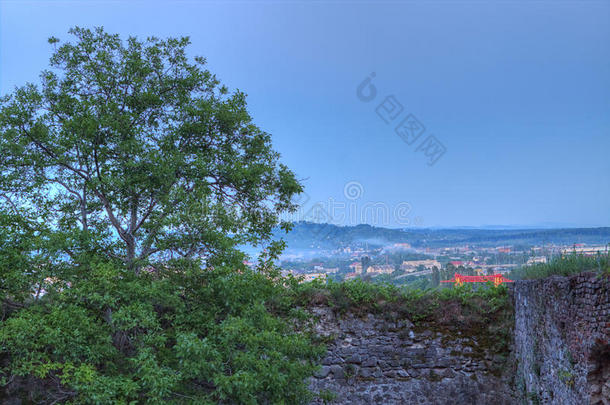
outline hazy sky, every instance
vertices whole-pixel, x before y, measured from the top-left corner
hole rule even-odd
[[[0,1],[0,93],[5,94],[26,81],[37,82],[39,71],[46,67],[52,48],[46,41],[52,34],[65,42],[69,26],[104,26],[107,31],[140,36],[191,36],[190,54],[208,57],[209,67],[227,86],[247,92],[252,115],[259,126],[273,135],[275,147],[282,153],[282,160],[303,179],[309,199],[306,206],[318,201],[335,202],[334,223],[365,222],[394,226],[405,225],[404,215],[395,220],[397,210],[408,211],[409,225],[424,226],[489,225],[537,225],[610,226],[610,1],[488,2],[281,2],[126,1],[46,1]],[[405,143],[393,130],[410,113],[426,128],[418,138],[413,131]],[[434,135],[447,151],[431,167],[424,151],[429,135]],[[357,97],[357,86],[373,71],[376,98],[365,103]],[[387,220],[362,213],[376,202],[385,204],[391,217]],[[389,123],[378,116],[377,108],[390,94],[404,109],[384,103],[379,111]]]

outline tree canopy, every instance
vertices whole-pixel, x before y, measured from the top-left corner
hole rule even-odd
[[[65,236],[62,251],[74,259],[84,252],[102,251],[136,270],[148,262],[198,257],[212,263],[237,262],[235,246],[243,243],[258,244],[268,237],[281,212],[294,209],[291,197],[302,190],[293,173],[279,162],[279,154],[273,150],[270,136],[255,125],[247,110],[245,94],[239,91],[231,93],[205,67],[205,59],[197,57],[191,62],[185,53],[189,38],[161,40],[152,36],[143,42],[132,36],[125,41],[100,29],[91,30],[77,27],[69,31],[77,40],[60,45],[55,37],[48,40],[57,48],[50,59],[50,69],[41,72],[41,87],[29,83],[2,98],[0,106],[0,194],[7,209],[43,222]]]
[[[55,47],[49,70],[42,71],[40,87],[29,83],[0,99],[0,402],[55,404],[119,404],[306,403],[310,395],[304,382],[313,372],[322,349],[296,326],[304,318],[302,311],[294,310],[289,288],[295,280],[281,278],[272,260],[282,246],[268,239],[282,212],[294,209],[291,197],[302,189],[294,174],[279,162],[279,154],[272,148],[270,135],[258,128],[248,114],[245,93],[228,91],[205,67],[204,58],[187,58],[188,39],[122,39],[99,29],[73,28],[74,42],[62,43],[52,37],[49,42]],[[255,270],[245,266],[239,244],[264,245],[268,249]]]

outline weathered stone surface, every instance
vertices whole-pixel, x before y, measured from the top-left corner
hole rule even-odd
[[[320,370],[313,375],[317,378],[324,378],[328,376],[331,370],[330,371],[330,367],[326,366],[322,366]]]
[[[374,376],[375,369],[373,368],[362,368],[360,371],[360,376],[364,378],[369,378]]]
[[[531,403],[576,405],[591,404],[610,404],[610,386],[605,392],[601,387],[610,380],[610,318],[607,311],[610,306],[610,279],[599,277],[589,272],[569,277],[552,277],[545,279],[516,282],[514,288],[515,316],[515,344],[514,353],[517,366],[515,381],[517,395]]]
[[[334,379],[341,380],[345,378],[345,374],[343,368],[339,365],[335,364],[330,366],[330,371],[332,372]]]
[[[512,353],[506,358],[507,353],[494,353],[484,347],[480,339],[457,332],[450,336],[436,330],[418,329],[408,320],[388,321],[381,314],[359,317],[349,313],[338,318],[329,308],[317,307],[313,311],[321,319],[316,327],[321,336],[332,337],[324,363],[329,369],[322,372],[325,377],[311,378],[310,387],[314,392],[329,389],[337,394],[336,404],[518,404],[610,405],[610,280],[589,274],[582,275],[515,282],[511,289],[515,312],[514,344]]]
[[[362,361],[362,365],[365,367],[374,367],[377,365],[378,359],[374,356],[370,357],[367,357],[363,363]]]
[[[383,314],[358,317],[349,313],[338,317],[329,308],[318,307],[313,311],[320,318],[316,330],[325,336],[335,337],[328,345],[328,354],[325,359],[330,371],[322,378],[311,378],[310,389],[315,392],[330,390],[337,394],[335,404],[515,404],[511,387],[505,380],[492,374],[486,364],[485,358],[493,359],[495,353],[477,353],[477,357],[465,351],[458,350],[474,344],[469,337],[458,336],[446,336],[430,330],[415,331],[411,322],[407,320],[392,322],[384,319]],[[313,402],[322,404],[321,399]]]

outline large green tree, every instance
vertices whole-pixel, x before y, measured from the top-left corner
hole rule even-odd
[[[56,48],[51,60],[51,69],[42,73],[42,86],[25,85],[0,100],[0,402],[54,404],[246,404],[307,403],[310,396],[305,383],[323,350],[297,328],[304,312],[294,310],[294,279],[282,279],[272,260],[282,245],[268,241],[273,227],[279,223],[279,213],[294,208],[290,198],[302,188],[291,171],[281,164],[268,135],[252,123],[243,92],[229,93],[204,66],[203,58],[190,62],[185,52],[188,39],[121,39],[102,30],[72,29],[77,41],[59,46],[56,38],[50,41]],[[269,249],[254,271],[243,265],[238,246],[243,243],[264,245]]]
[[[49,40],[56,48],[50,62],[51,69],[41,72],[41,87],[29,84],[2,98],[0,106],[0,202],[6,210],[30,215],[65,235],[62,250],[74,259],[87,252],[100,251],[117,258],[136,270],[146,263],[177,258],[204,258],[212,265],[236,259],[234,247],[241,243],[258,244],[268,237],[281,212],[294,209],[290,198],[302,189],[292,172],[278,161],[279,155],[272,149],[270,136],[255,125],[247,110],[244,92],[229,93],[205,67],[205,59],[197,57],[191,62],[185,52],[189,38],[163,40],[152,37],[143,42],[132,36],[125,41],[100,29],[75,28],[70,31],[76,38],[76,42],[60,45],[55,37]]]

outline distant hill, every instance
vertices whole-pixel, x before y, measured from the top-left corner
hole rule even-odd
[[[569,244],[577,243],[598,244],[610,243],[610,227],[588,228],[540,229],[474,229],[470,228],[458,229],[392,229],[372,226],[368,225],[344,226],[306,222],[297,222],[288,234],[278,229],[274,232],[277,238],[282,237],[287,243],[288,249],[332,249],[356,243],[366,243],[370,246],[380,246],[392,243],[409,243],[415,247],[426,247],[449,246],[468,244],[485,246],[514,245]]]

